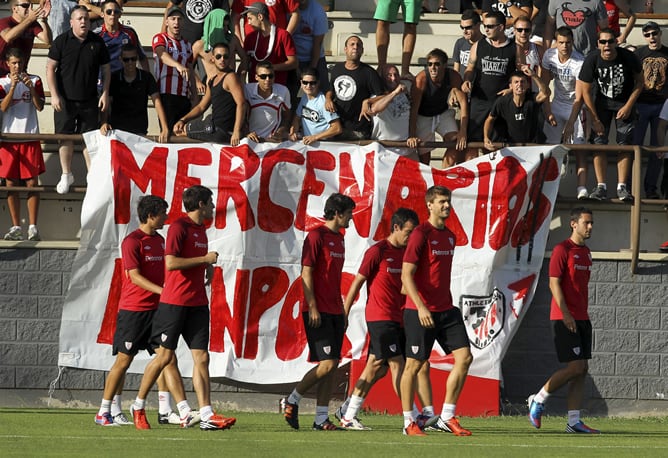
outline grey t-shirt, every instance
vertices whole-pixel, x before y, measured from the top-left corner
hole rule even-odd
[[[548,15],[554,17],[556,21],[556,25],[555,29],[564,26],[568,27],[573,31],[574,39],[574,48],[586,56],[593,50],[597,49],[597,28],[598,22],[607,18],[607,13],[603,1],[599,0],[549,0]]]

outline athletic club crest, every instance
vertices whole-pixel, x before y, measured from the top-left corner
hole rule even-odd
[[[490,345],[503,328],[505,316],[505,297],[502,292],[495,288],[493,292],[490,296],[469,296],[463,295],[460,299],[460,309],[462,313],[469,339],[472,345],[478,349],[482,349]]]

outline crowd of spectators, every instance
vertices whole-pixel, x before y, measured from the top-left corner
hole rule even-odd
[[[171,135],[236,145],[244,138],[259,142],[342,140],[351,141],[374,139],[404,143],[393,151],[431,162],[430,143],[439,137],[449,142],[442,165],[451,166],[495,148],[500,143],[607,143],[614,120],[617,144],[660,144],[666,126],[659,114],[666,111],[668,50],[661,42],[662,28],[652,20],[641,26],[646,44],[628,42],[636,17],[627,0],[573,0],[566,5],[553,0],[479,1],[480,10],[464,10],[460,23],[462,35],[453,48],[451,68],[447,52],[436,47],[426,55],[426,69],[411,75],[418,20],[426,5],[416,2],[378,0],[375,15],[378,68],[363,62],[364,42],[353,34],[344,43],[345,60],[328,68],[322,41],[329,28],[325,11],[318,0],[211,1],[206,11],[190,6],[191,0],[171,0],[165,8],[163,26],[152,39],[153,70],[134,29],[121,23],[124,1],[42,0],[36,5],[24,0],[10,0],[11,16],[0,20],[0,72],[4,133],[38,133],[37,122],[15,122],[22,110],[41,110],[45,102],[40,79],[26,72],[35,36],[49,46],[46,76],[54,115],[55,133],[73,134],[99,128],[103,134],[117,128],[144,136],[148,131],[147,99],[153,100],[160,126],[159,140],[166,143]],[[587,191],[587,153],[577,153],[578,199],[606,200],[606,153],[592,153],[596,183]],[[4,141],[0,157],[6,185],[35,186],[42,169],[35,157],[27,171],[19,164],[23,149],[11,150]],[[668,192],[666,177],[658,184],[665,158],[651,156],[644,181],[645,196],[655,200]],[[395,64],[388,62],[389,27],[402,7],[404,29],[401,60]],[[55,190],[66,194],[74,181],[71,169],[73,143],[62,141],[59,151],[62,174]],[[617,197],[624,202],[634,201],[629,189],[631,155],[619,153]],[[10,193],[13,226],[4,238],[22,240],[17,194]],[[37,240],[36,218],[38,193],[31,193],[29,238]],[[620,12],[628,19],[621,28]]]

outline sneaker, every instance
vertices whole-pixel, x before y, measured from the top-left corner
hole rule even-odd
[[[146,416],[145,409],[136,409],[132,405],[130,409],[131,410],[131,414],[133,418],[136,429],[144,430],[145,429],[151,429],[150,424],[149,424]]]
[[[468,436],[472,435],[471,431],[467,430],[460,425],[456,417],[452,417],[450,420],[445,421],[439,416],[437,421],[432,425],[430,427],[437,431],[444,432],[449,432],[457,436]]]
[[[17,226],[15,226],[10,228],[9,232],[8,232],[3,236],[4,240],[13,241],[19,241],[23,240],[23,236],[21,227]]]
[[[171,412],[165,414],[159,413],[158,414],[158,423],[161,424],[169,424],[180,425],[181,423],[179,415],[175,412],[173,411],[169,411]]]
[[[607,189],[602,187],[603,186],[598,186],[589,194],[588,199],[600,201],[607,200]]]
[[[122,426],[125,425],[132,425],[133,423],[121,412],[113,417],[113,419],[114,423]]]
[[[343,404],[336,409],[334,413],[335,417],[338,421],[343,421],[344,415],[345,417],[345,412],[342,410]]]
[[[418,425],[415,421],[412,421],[407,427],[403,429],[403,434],[409,436],[427,436]]]
[[[225,417],[221,415],[215,414],[207,420],[200,420],[200,430],[223,430],[231,428],[236,422],[236,418],[229,417]]]
[[[351,421],[344,418],[340,421],[341,428],[348,430],[355,430],[359,431],[366,430],[371,430],[371,428],[367,427],[361,423],[357,417],[354,417]]]
[[[312,429],[314,430],[323,431],[329,431],[342,430],[342,428],[338,427],[334,424],[327,418],[326,420],[319,424],[313,423]]]
[[[662,243],[659,248],[660,251],[666,253],[664,252],[668,252],[668,241]]]
[[[41,239],[38,229],[35,227],[29,227],[28,234],[28,240],[31,241],[40,241]]]
[[[577,193],[577,199],[580,200],[585,200],[589,197],[589,193],[587,192],[586,188],[581,188]]]
[[[531,395],[527,400],[527,402],[529,409],[528,417],[531,424],[537,429],[541,428],[541,418],[544,412],[545,408],[544,404],[534,401],[535,395]]]
[[[600,431],[589,427],[582,422],[583,421],[579,421],[574,425],[567,424],[565,432],[570,433],[596,434],[600,434]]]
[[[66,173],[61,175],[61,178],[56,186],[56,190],[58,194],[65,194],[69,192],[69,188],[74,182],[74,178],[72,173]]]
[[[105,413],[101,415],[97,414],[95,417],[95,423],[102,426],[118,426],[114,421],[110,413],[109,412],[105,412]]]
[[[631,194],[626,188],[626,186],[620,186],[617,190],[617,195],[619,200],[626,203],[633,203],[634,199],[634,198]]]
[[[299,405],[297,404],[288,403],[287,398],[282,398],[280,402],[281,404],[283,415],[286,421],[292,428],[297,430],[299,429],[298,412]]]
[[[177,416],[178,420],[179,421],[175,424],[179,424],[182,428],[188,428],[193,426],[201,422],[201,417],[199,411],[195,411],[191,410],[187,415],[182,418]]]
[[[416,419],[415,422],[417,424],[420,429],[424,430],[425,428],[428,424],[433,424],[436,420],[437,422],[437,416],[429,416],[421,414],[419,414]]]

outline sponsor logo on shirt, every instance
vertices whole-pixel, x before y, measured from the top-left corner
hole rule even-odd
[[[206,248],[209,246],[206,243],[196,242],[195,241],[194,246],[197,248]]]
[[[163,260],[163,256],[147,256],[149,255],[145,256],[145,261],[150,262],[162,261]]]

